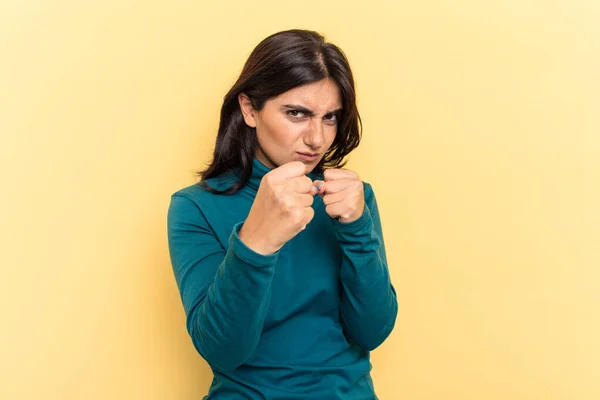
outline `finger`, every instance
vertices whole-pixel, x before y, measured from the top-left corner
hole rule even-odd
[[[285,183],[286,188],[293,191],[297,193],[310,193],[314,187],[311,179],[306,176],[299,177],[288,179]]]
[[[328,169],[324,171],[324,178],[326,182],[343,179],[358,179],[358,175],[355,172],[343,169]]]
[[[304,176],[306,172],[306,167],[303,163],[298,161],[287,163],[271,171],[267,174],[271,180],[271,183],[277,184],[289,179]]]
[[[342,202],[346,199],[347,195],[348,194],[344,191],[343,191],[331,194],[327,194],[323,196],[323,201],[326,206],[328,206],[337,203]]]
[[[316,190],[317,194],[321,195],[322,194],[325,192],[325,182],[321,180],[316,180],[312,182]]]
[[[314,201],[314,199],[313,195],[309,194],[298,194],[296,197],[297,204],[303,207],[311,207]]]
[[[305,220],[304,218],[305,225],[308,225],[312,220],[314,216],[314,209],[311,207],[307,207],[304,212],[305,214]]]
[[[358,180],[354,180],[342,179],[344,180],[327,181],[324,185],[324,193],[328,194],[337,193],[348,189],[353,190],[360,190],[360,185],[362,185],[362,182]]]
[[[326,211],[328,215],[332,218],[335,218],[346,217],[346,214],[349,214],[347,208],[344,203],[336,203],[326,207]]]

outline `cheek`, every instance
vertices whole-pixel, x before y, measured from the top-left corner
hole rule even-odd
[[[291,143],[298,136],[302,133],[305,128],[302,124],[294,123],[284,118],[279,118],[275,119],[272,119],[268,121],[263,121],[263,123],[257,131],[258,139],[266,145],[285,145]]]
[[[325,131],[326,132],[325,136],[325,140],[327,141],[329,148],[333,142],[334,141],[337,134],[337,126],[328,126]]]
[[[279,136],[281,140],[286,142],[291,143],[297,140],[305,135],[308,130],[310,129],[310,125],[308,121],[304,122],[295,122],[284,118],[279,122],[278,127]]]

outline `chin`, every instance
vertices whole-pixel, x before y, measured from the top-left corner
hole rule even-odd
[[[317,166],[320,162],[321,161],[320,159],[313,162],[304,162],[304,163],[306,167],[306,174],[307,174],[313,171]]]

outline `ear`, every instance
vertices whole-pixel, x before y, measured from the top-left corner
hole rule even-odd
[[[257,124],[256,118],[257,114],[252,105],[251,101],[248,96],[244,93],[240,93],[238,96],[238,100],[242,114],[245,122],[249,127],[256,128]]]

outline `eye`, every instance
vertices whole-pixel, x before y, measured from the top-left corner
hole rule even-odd
[[[324,116],[324,120],[331,124],[333,124],[337,123],[338,119],[338,116],[335,114],[328,114]]]
[[[287,114],[293,118],[298,119],[302,118],[305,116],[304,113],[298,110],[290,110],[286,112],[288,113]]]

